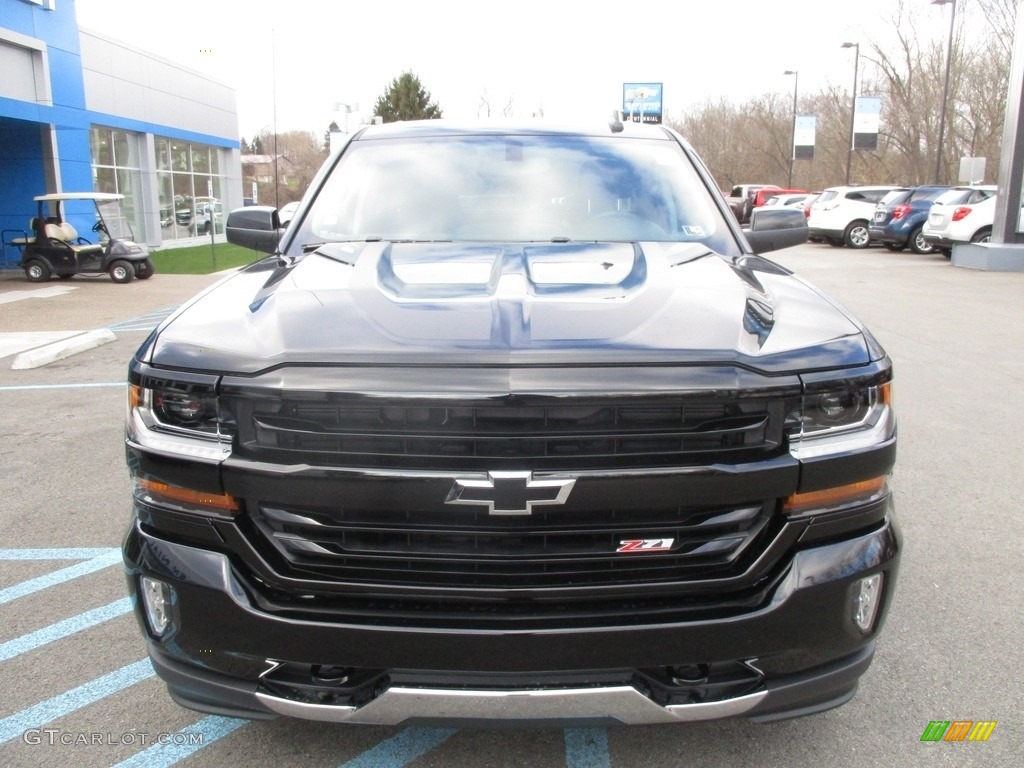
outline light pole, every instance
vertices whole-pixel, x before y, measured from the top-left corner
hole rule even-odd
[[[280,209],[279,192],[278,145],[277,118],[276,89],[276,30],[272,26],[272,95],[274,139],[273,143],[274,155],[274,190],[275,208]]]
[[[793,188],[793,175],[795,155],[795,135],[797,116],[797,101],[799,73],[794,70],[786,70],[783,74],[787,76],[791,75],[794,76],[793,102],[792,117],[792,125],[788,183],[787,188]]]
[[[954,25],[956,10],[956,0],[932,0],[932,4],[939,5],[952,5],[946,57],[942,103],[940,115],[935,173],[934,182],[939,185],[941,179],[942,156],[946,117],[953,43]]]
[[[841,48],[855,48],[855,63],[851,112],[850,129],[850,141],[846,166],[845,185],[850,185],[851,167],[853,149],[856,108],[857,86],[859,59],[859,43],[843,42]]]

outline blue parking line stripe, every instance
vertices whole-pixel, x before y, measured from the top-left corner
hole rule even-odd
[[[0,561],[31,560],[85,560],[119,551],[118,548],[105,547],[103,548],[66,548],[22,549],[0,549]]]
[[[41,390],[68,389],[91,388],[102,388],[125,387],[127,382],[97,382],[95,383],[44,384],[34,385],[22,385],[0,386],[0,392],[26,391]]]
[[[4,604],[41,590],[102,569],[121,562],[122,557],[120,550],[115,550],[86,561],[0,590],[0,605]]]
[[[606,730],[602,728],[578,728],[565,730],[564,735],[567,768],[610,768],[611,764]]]
[[[395,736],[383,741],[344,764],[339,768],[400,768],[440,745],[457,731],[456,729],[428,728],[408,728]]]
[[[25,653],[125,614],[133,610],[130,598],[123,598],[107,605],[88,611],[9,641],[0,643],[0,662],[8,660]]]
[[[39,727],[153,676],[154,672],[151,662],[146,658],[25,709],[0,721],[0,744],[5,743],[19,736],[28,729]]]
[[[167,768],[249,723],[249,720],[231,718],[220,716],[209,716],[186,728],[165,737],[165,743],[158,742],[112,767],[113,768]]]

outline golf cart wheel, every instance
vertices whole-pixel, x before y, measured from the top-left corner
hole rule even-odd
[[[109,265],[108,272],[114,283],[128,283],[134,278],[135,274],[134,268],[130,262],[123,260],[116,260]]]
[[[51,271],[48,265],[43,261],[36,259],[32,259],[24,265],[24,269],[27,279],[31,282],[44,282],[49,280],[51,276]]]
[[[135,277],[140,280],[149,279],[156,272],[150,259],[148,258],[135,263]]]

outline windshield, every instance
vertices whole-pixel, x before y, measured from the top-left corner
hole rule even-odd
[[[357,240],[424,241],[646,241],[701,242],[716,251],[733,254],[738,248],[712,198],[679,145],[672,141],[616,138],[488,135],[356,141],[349,146],[310,208],[292,245]]]
[[[109,201],[97,201],[96,205],[103,220],[107,234],[110,238],[120,240],[133,240],[134,236],[128,220],[124,215],[120,200],[113,200]]]

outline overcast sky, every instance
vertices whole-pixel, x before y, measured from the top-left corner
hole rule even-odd
[[[448,118],[485,116],[487,100],[492,116],[500,116],[509,104],[516,117],[540,111],[554,119],[604,118],[621,105],[623,82],[662,82],[666,117],[681,117],[690,106],[725,97],[737,103],[765,92],[793,93],[793,78],[782,74],[786,69],[799,71],[800,90],[813,91],[827,84],[853,85],[853,51],[840,49],[841,42],[884,39],[896,0],[632,0],[617,4],[575,0],[511,0],[504,2],[377,0],[177,0],[161,4],[140,0],[76,0],[79,24],[214,77],[238,90],[239,135],[250,137],[267,127],[324,131],[333,119],[345,127],[338,103],[361,108],[350,117],[350,128],[369,115],[376,98],[404,71],[414,72]],[[924,0],[905,0],[940,38],[948,27],[949,9]]]

